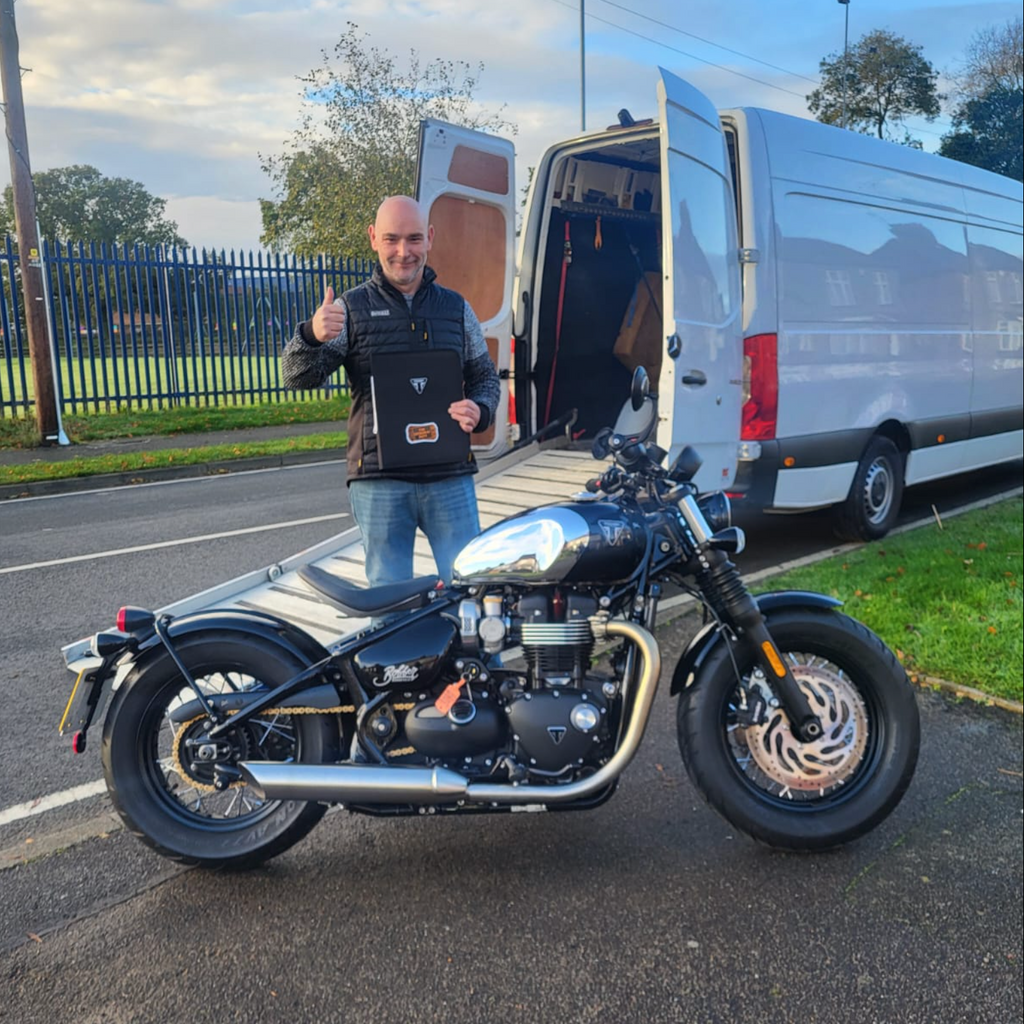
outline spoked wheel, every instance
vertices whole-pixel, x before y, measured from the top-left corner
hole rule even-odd
[[[242,781],[229,781],[221,777],[222,766],[232,767],[245,760],[298,761],[301,751],[293,717],[277,712],[263,715],[243,723],[215,740],[211,740],[205,713],[180,723],[174,717],[174,710],[196,702],[192,689],[186,688],[175,695],[154,729],[155,749],[141,755],[139,770],[151,773],[154,790],[170,801],[175,810],[182,809],[208,825],[221,821],[233,821],[245,817],[258,818],[268,805],[252,795]],[[230,679],[235,690],[259,691],[267,688],[254,677],[232,672],[227,678],[220,672],[195,680],[205,694],[224,692],[219,684]]]
[[[120,691],[104,726],[102,757],[106,779],[115,808],[132,831],[161,854],[186,863],[210,867],[251,867],[283,851],[306,835],[325,812],[324,804],[260,800],[244,782],[233,778],[232,769],[243,760],[303,761],[316,763],[337,758],[337,732],[325,716],[270,712],[250,720],[216,738],[209,737],[206,716],[195,711],[196,697],[167,654],[145,665]],[[279,648],[256,638],[225,635],[178,643],[178,652],[204,694],[265,690],[285,681],[304,667]]]
[[[772,616],[768,622],[773,638],[823,726],[822,738],[809,743],[799,742],[754,658],[737,649],[735,668],[723,644],[711,655],[696,680],[682,695],[677,715],[680,748],[691,778],[708,800],[730,823],[769,845],[792,850],[818,850],[840,845],[870,831],[896,806],[908,786],[915,767],[919,743],[919,718],[910,682],[892,654],[868,629],[841,613],[795,609]]]

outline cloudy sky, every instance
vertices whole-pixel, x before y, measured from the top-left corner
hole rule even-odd
[[[298,77],[318,64],[321,49],[331,49],[350,20],[402,62],[414,47],[425,62],[436,57],[486,65],[475,96],[487,111],[505,106],[505,118],[518,124],[517,173],[521,176],[549,143],[577,134],[580,126],[579,0],[275,0],[18,0],[16,10],[31,161],[35,171],[86,162],[107,175],[132,178],[168,201],[167,211],[191,245],[219,248],[256,248],[261,228],[257,198],[272,196],[269,179],[260,169],[259,154],[278,154],[298,121],[301,105]],[[654,114],[656,69],[659,64],[692,81],[719,106],[765,106],[808,117],[804,96],[813,87],[819,59],[843,47],[844,7],[835,0],[585,0],[587,128],[609,125],[624,105],[638,118]],[[968,2],[952,0],[851,0],[850,43],[874,28],[886,28],[922,46],[926,57],[943,73],[955,72],[965,44],[977,30],[1020,15],[1019,2]],[[912,122],[915,133],[933,150],[949,123],[945,113],[937,123]],[[1,160],[0,185],[9,183],[9,164]]]

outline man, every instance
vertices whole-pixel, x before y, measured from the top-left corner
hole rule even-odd
[[[493,420],[501,388],[477,318],[462,296],[435,283],[435,272],[425,265],[435,232],[416,200],[396,195],[384,201],[368,231],[372,249],[379,257],[371,279],[336,299],[330,287],[312,319],[301,324],[282,354],[284,386],[295,389],[320,387],[339,367],[344,365],[352,396],[347,457],[347,477],[351,506],[362,534],[369,583],[376,585],[412,578],[415,529],[421,528],[429,540],[440,577],[450,583],[453,558],[480,530],[472,475],[477,469],[472,456],[456,463],[388,471],[381,468],[374,429],[369,362],[373,354],[432,350],[456,350],[462,362],[464,398],[449,405],[448,413],[466,433],[485,430]]]

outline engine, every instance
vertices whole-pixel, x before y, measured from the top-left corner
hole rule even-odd
[[[362,738],[391,763],[436,764],[473,776],[496,776],[513,781],[568,781],[582,771],[594,770],[610,756],[619,718],[618,684],[613,675],[602,676],[591,670],[595,642],[589,618],[599,610],[595,597],[570,589],[546,588],[517,593],[510,587],[464,599],[460,604],[457,630],[452,623],[446,644],[441,629],[422,627],[420,642],[431,640],[414,663],[379,665],[371,678],[395,681],[370,702],[361,721]],[[373,648],[361,653],[357,671],[369,672]]]

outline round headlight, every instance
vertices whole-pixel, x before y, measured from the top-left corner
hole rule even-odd
[[[729,499],[723,491],[706,493],[697,499],[697,504],[712,531],[717,532],[731,525],[731,505]]]

